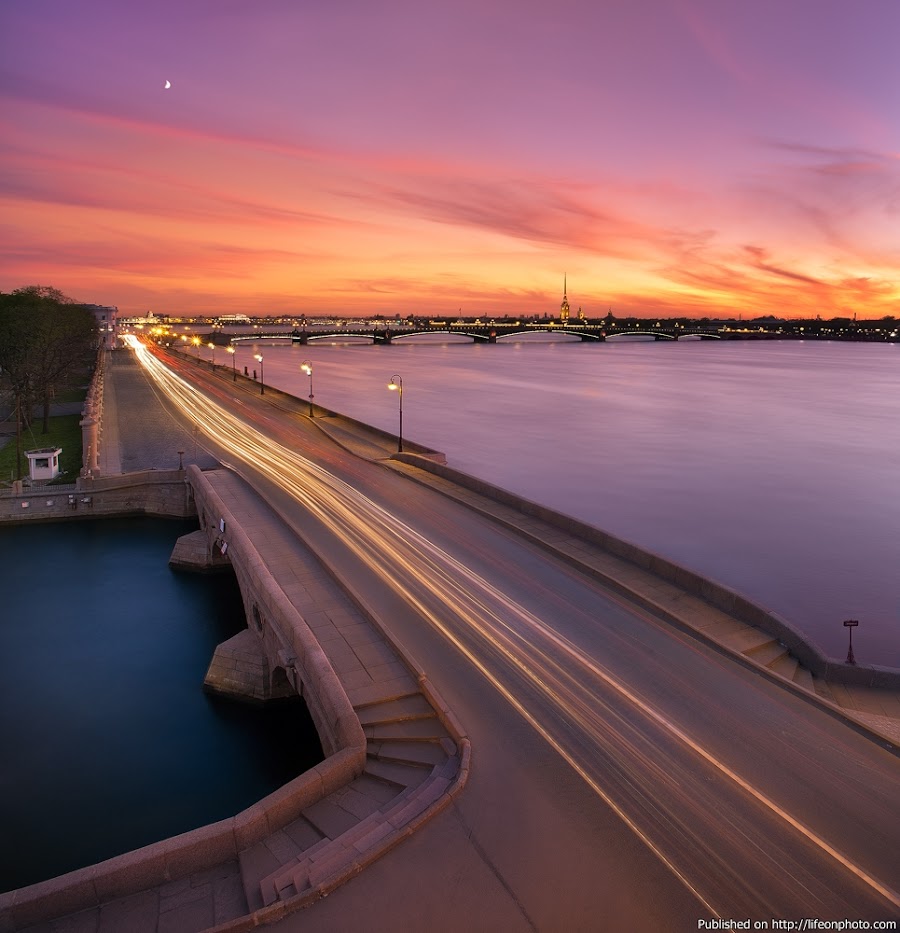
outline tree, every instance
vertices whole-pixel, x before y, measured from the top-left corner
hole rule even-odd
[[[55,289],[41,286],[28,286],[7,294],[0,293],[0,369],[14,396],[19,417],[26,425],[30,424],[35,403],[43,403],[43,433],[49,432],[49,414],[50,402],[56,389],[66,384],[89,364],[97,348],[96,322],[92,313]]]

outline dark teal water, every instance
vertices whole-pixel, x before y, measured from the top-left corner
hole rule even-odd
[[[215,646],[245,626],[238,584],[229,576],[206,577],[173,572],[166,564],[177,536],[197,528],[195,524],[152,519],[104,520],[0,528],[0,565],[3,582],[0,603],[0,890],[7,891],[233,815],[323,759],[319,741],[303,701],[268,711],[205,695],[202,682]]]

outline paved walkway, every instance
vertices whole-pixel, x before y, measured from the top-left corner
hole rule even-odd
[[[181,458],[184,466],[195,463],[203,470],[217,467],[219,462],[202,447],[202,434],[184,429],[157,395],[154,388],[129,350],[121,349],[107,352],[99,455],[101,476],[147,469],[178,469],[180,450],[185,452]]]

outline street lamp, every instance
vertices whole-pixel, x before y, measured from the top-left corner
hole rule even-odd
[[[260,363],[260,384],[261,390],[260,394],[264,394],[265,385],[264,382],[264,374],[263,357],[261,354],[257,354],[253,357]]]
[[[232,358],[233,370],[233,381],[237,382],[236,381],[236,374],[235,355],[236,351],[235,347],[230,345],[226,347],[226,351],[230,354]]]
[[[399,423],[398,446],[398,453],[403,451],[403,410],[402,401],[403,391],[402,378],[397,373],[391,377],[388,389],[398,391],[399,411]]]
[[[844,620],[843,625],[848,628],[849,642],[849,648],[846,663],[852,665],[856,664],[852,643],[852,634],[853,628],[859,625],[859,620]]]
[[[301,366],[301,370],[307,374],[309,378],[309,416],[310,418],[314,417],[313,402],[314,396],[313,392],[312,365],[309,360],[304,360]]]
[[[195,348],[196,355],[199,359],[199,353],[200,337],[192,337],[192,343]]]
[[[211,366],[215,367],[215,345],[211,340],[208,344],[208,346],[211,350]]]

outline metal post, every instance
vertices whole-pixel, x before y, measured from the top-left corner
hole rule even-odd
[[[844,620],[843,625],[848,628],[849,641],[849,645],[846,663],[852,665],[856,664],[852,643],[852,634],[853,628],[859,625],[859,620]]]
[[[305,360],[301,365],[301,370],[307,373],[309,380],[309,417],[313,419],[314,415],[313,403],[314,397],[313,390],[312,365],[309,360]]]
[[[260,364],[260,394],[264,394],[265,389],[264,376],[264,369],[263,356],[260,354],[256,354],[255,358]]]
[[[392,390],[398,391],[399,411],[398,453],[403,451],[403,407],[402,403],[403,391],[402,377],[398,374],[394,374],[391,378],[388,388]]]

